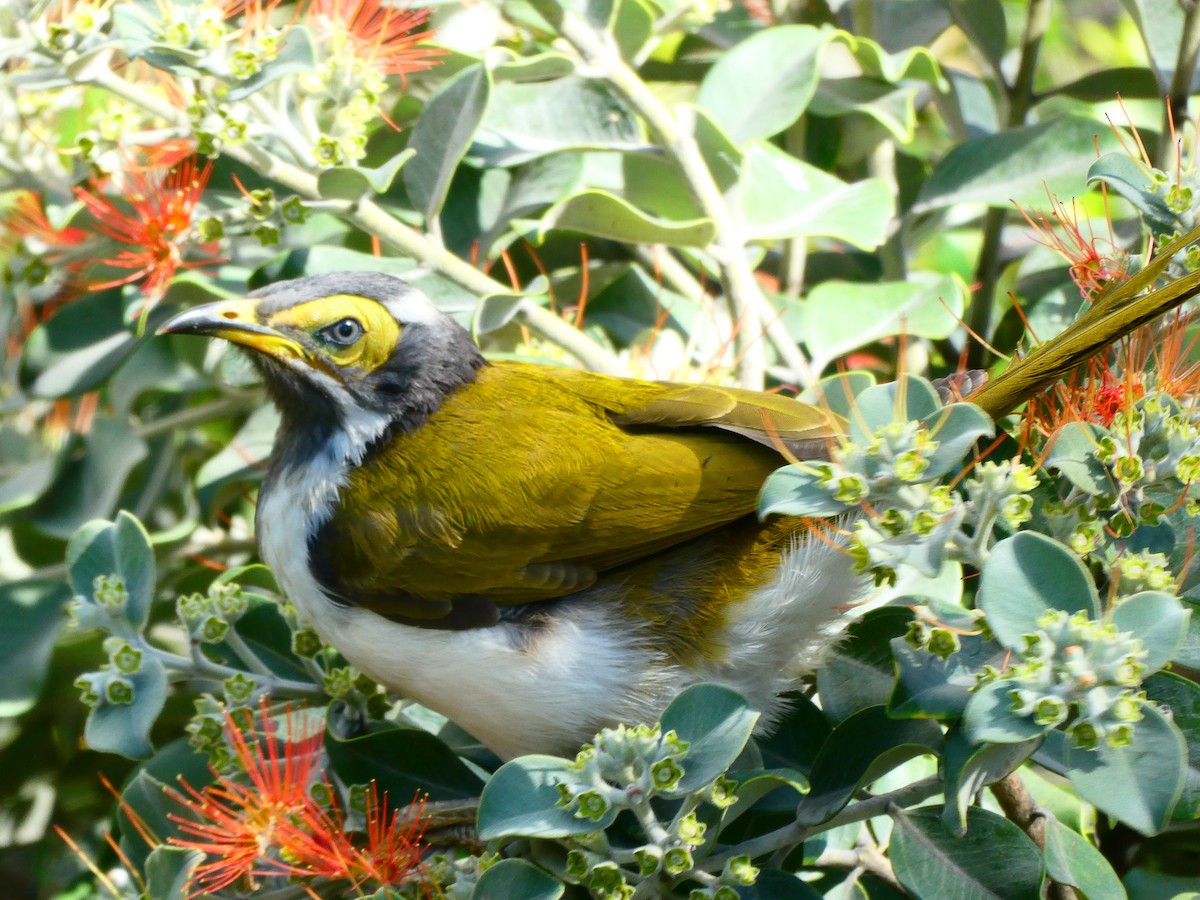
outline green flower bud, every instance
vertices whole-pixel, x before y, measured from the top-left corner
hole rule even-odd
[[[195,637],[203,643],[219,643],[226,638],[229,628],[229,624],[215,616],[208,616],[199,626],[194,633]]]
[[[668,757],[655,763],[651,766],[651,778],[656,789],[663,791],[671,791],[675,789],[684,773],[682,768],[673,759]]]
[[[643,877],[648,877],[658,872],[662,865],[662,849],[655,845],[647,845],[634,850],[633,854],[639,870],[639,874]]]
[[[337,164],[341,159],[341,153],[337,142],[326,136],[321,136],[317,142],[313,151],[315,161],[322,166],[332,166]]]
[[[920,451],[914,449],[898,454],[894,464],[894,471],[897,478],[905,482],[914,482],[919,481],[929,466],[929,461],[922,456]]]
[[[329,808],[334,804],[335,800],[334,794],[329,783],[322,781],[316,781],[308,788],[308,794],[316,804],[323,808]]]
[[[721,774],[710,787],[708,800],[714,806],[720,809],[728,808],[737,803],[737,783]]]
[[[93,580],[93,595],[97,604],[104,607],[115,609],[124,606],[128,599],[128,594],[124,585],[123,578],[117,575],[99,576]]]
[[[162,37],[165,43],[178,47],[188,47],[193,41],[193,32],[191,26],[185,21],[180,20],[166,25],[162,32]]]
[[[1100,735],[1095,726],[1086,720],[1082,720],[1073,724],[1068,730],[1077,747],[1084,749],[1094,749],[1098,744]]]
[[[142,659],[143,655],[142,651],[134,649],[128,642],[121,642],[119,647],[110,652],[109,659],[114,669],[124,675],[132,675],[141,670]]]
[[[609,809],[609,803],[599,791],[592,790],[581,793],[575,798],[578,805],[575,815],[579,818],[586,818],[595,821],[603,817]]]
[[[227,678],[222,682],[224,694],[230,705],[243,705],[251,699],[257,685],[254,680],[239,672]]]
[[[691,851],[685,847],[674,847],[665,851],[663,858],[663,869],[669,876],[678,876],[691,870],[695,864]]]
[[[220,742],[223,736],[223,725],[221,720],[213,716],[197,716],[192,721],[191,729],[192,736],[189,742],[192,746],[202,749],[213,746]]]
[[[239,79],[246,79],[258,73],[260,69],[259,60],[257,54],[244,50],[235,50],[231,57],[230,66],[232,74]]]
[[[1067,704],[1059,698],[1054,696],[1047,696],[1042,698],[1036,703],[1033,714],[1034,723],[1043,726],[1053,726],[1064,720],[1068,714]]]
[[[365,814],[367,807],[368,790],[366,785],[360,784],[353,784],[349,786],[347,793],[347,805],[350,810],[361,814]]]
[[[302,224],[309,218],[309,208],[297,197],[291,197],[283,203],[280,210],[283,221],[289,224]]]
[[[1116,462],[1113,468],[1114,475],[1125,485],[1131,485],[1141,480],[1145,474],[1142,459],[1137,456],[1121,456]]]
[[[593,866],[590,872],[589,883],[590,888],[603,896],[611,896],[626,885],[624,876],[615,862],[606,861]]]
[[[747,855],[743,855],[728,860],[722,874],[722,880],[728,881],[738,885],[747,886],[754,885],[761,870],[752,864],[751,857]]]
[[[1016,527],[1032,518],[1033,499],[1027,495],[1022,494],[1012,496],[1003,501],[1001,505],[1001,514],[1006,522],[1012,527]]]
[[[679,820],[677,832],[679,839],[690,846],[698,846],[704,843],[704,836],[707,828],[706,824],[700,821],[694,811]]]
[[[1200,481],[1200,455],[1192,454],[1186,454],[1179,459],[1175,469],[1175,475],[1178,480],[1186,483],[1190,483]],[[1200,253],[1200,247],[1193,247],[1192,249]]]
[[[589,856],[584,851],[577,849],[571,849],[568,853],[565,868],[566,874],[571,878],[580,881],[586,877],[591,867]]]
[[[292,650],[298,657],[310,659],[315,657],[322,649],[322,643],[319,637],[315,632],[306,629],[292,633]]]
[[[1030,466],[1023,464],[1014,462],[1012,469],[1012,487],[1023,494],[1034,490],[1039,485],[1039,479],[1036,473]]]
[[[323,684],[327,694],[336,699],[343,699],[353,691],[353,679],[350,669],[346,667],[339,667],[331,670],[324,675]]]
[[[929,652],[944,660],[961,649],[961,643],[957,634],[942,628],[933,628],[930,632],[927,648]]]
[[[1134,733],[1134,729],[1132,725],[1128,724],[1118,724],[1108,729],[1106,736],[1106,740],[1110,747],[1119,748],[1129,746],[1133,743]]]
[[[73,684],[80,691],[82,702],[88,706],[95,706],[101,698],[95,689],[96,686],[94,680],[95,676],[83,675],[76,679]]]
[[[856,504],[868,497],[869,489],[866,480],[857,474],[848,474],[839,478],[832,497],[839,502],[850,504]]]
[[[680,739],[674,730],[669,730],[666,734],[662,736],[663,747],[670,756],[679,757],[685,756],[689,748],[689,742]]]
[[[281,234],[277,227],[264,223],[256,227],[251,233],[255,237],[259,240],[260,244],[265,247],[277,245],[280,241]]]
[[[740,894],[734,888],[727,886],[718,886],[712,894],[713,900],[740,900]]]
[[[1122,723],[1133,723],[1141,720],[1144,716],[1143,707],[1146,701],[1146,694],[1142,692],[1136,693],[1127,691],[1119,696],[1110,709],[1110,715]]]
[[[132,682],[122,677],[113,677],[105,687],[105,697],[109,703],[122,705],[131,703],[134,698],[134,688]]]

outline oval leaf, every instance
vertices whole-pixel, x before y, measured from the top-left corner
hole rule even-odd
[[[547,212],[541,223],[541,236],[553,229],[580,232],[623,242],[701,247],[711,244],[715,236],[715,229],[711,220],[705,218],[682,221],[673,221],[655,217],[643,212],[617,196],[598,190],[589,190],[562,201]]]
[[[1093,580],[1077,556],[1061,544],[1048,537],[1032,532],[1022,532],[997,544],[983,568],[977,605],[985,612],[988,624],[999,641],[1011,650],[1024,647],[1023,635],[1036,633],[1038,619],[1049,610],[1062,610],[1070,613],[1083,612],[1093,619],[1098,615],[1098,597]]]
[[[913,896],[925,898],[955,898],[959,900],[1026,900],[1039,896],[1043,872],[1041,853],[1020,828],[1003,817],[974,806],[969,809],[966,835],[959,837],[948,834],[941,824],[941,811],[934,807],[893,814],[891,857],[897,878]]]
[[[716,684],[697,684],[686,689],[672,701],[662,715],[661,725],[664,732],[671,730],[690,745],[681,763],[684,773],[676,789],[667,796],[683,796],[712,782],[733,763],[749,740],[759,716],[736,691]]]
[[[471,895],[472,900],[509,900],[516,897],[525,900],[556,900],[564,894],[565,886],[558,879],[526,860],[513,858],[501,860],[488,867],[479,878]]]
[[[557,805],[560,798],[556,785],[573,783],[578,777],[566,759],[541,755],[529,755],[510,761],[495,772],[484,789],[480,802],[477,823],[479,838],[486,841],[512,836],[559,838],[606,829],[616,818],[617,810],[611,806],[599,819],[581,817]]]

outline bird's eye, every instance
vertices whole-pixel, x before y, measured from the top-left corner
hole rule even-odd
[[[320,333],[323,338],[331,343],[343,346],[349,346],[355,343],[365,333],[362,325],[357,319],[350,317],[340,319],[322,329]]]

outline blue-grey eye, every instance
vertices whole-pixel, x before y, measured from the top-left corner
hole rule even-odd
[[[352,317],[345,317],[327,326],[320,331],[320,337],[330,343],[343,346],[349,346],[357,342],[363,336],[364,328],[358,320]]]

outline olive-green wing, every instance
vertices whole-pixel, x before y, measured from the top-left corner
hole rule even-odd
[[[775,444],[823,450],[837,426],[824,412],[784,398],[730,389],[631,381],[542,366],[497,363],[482,370],[478,382],[452,395],[422,430],[396,439],[353,474],[339,496],[339,507],[314,546],[345,597],[395,618],[452,623],[461,606],[475,611],[466,619],[478,624],[481,609],[559,597],[587,587],[602,573],[643,558],[753,512],[763,478],[784,462]]]

